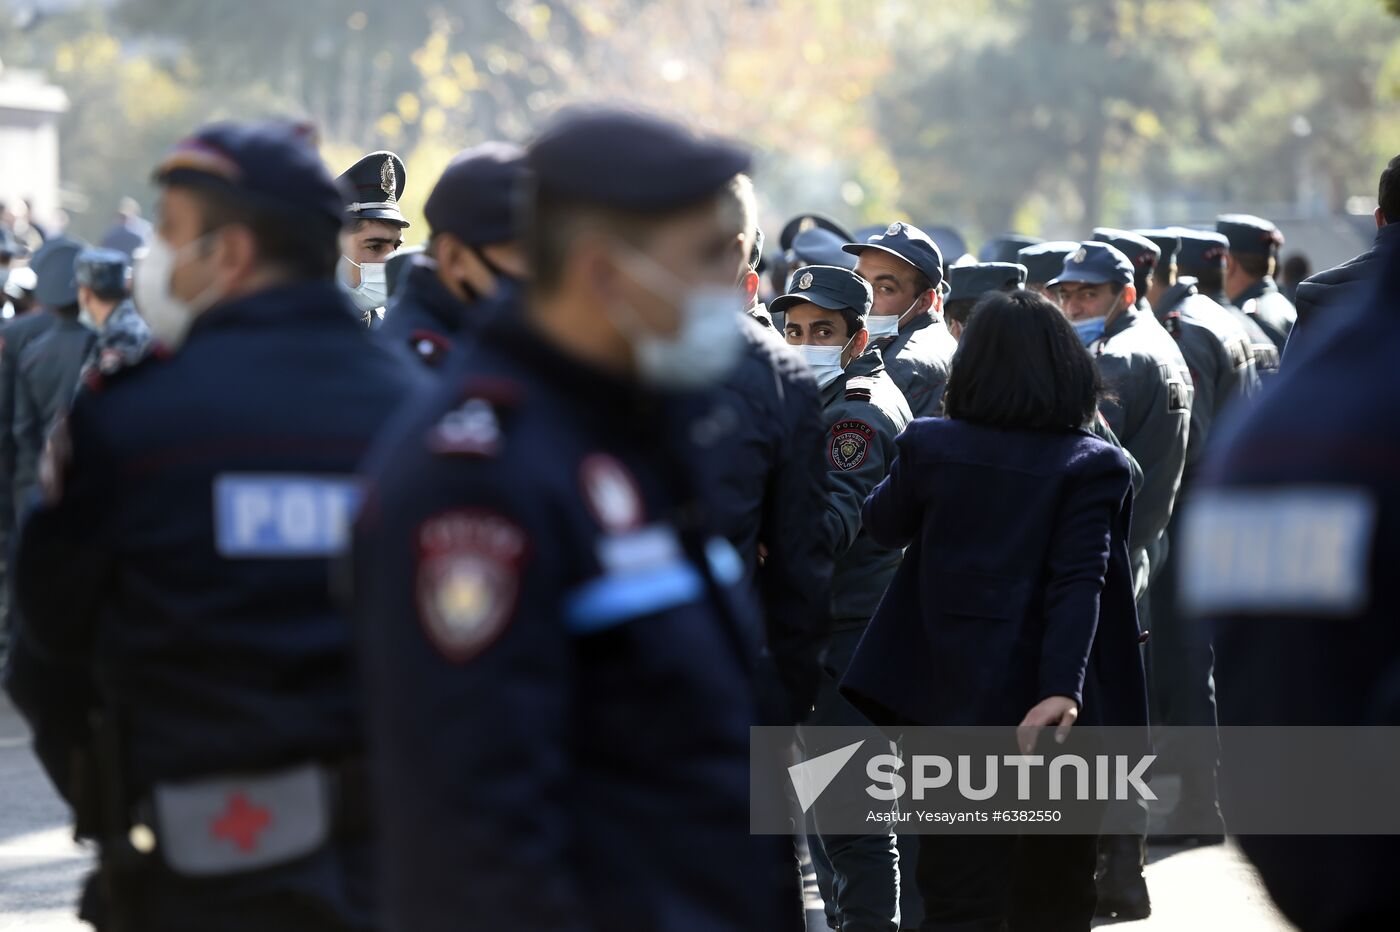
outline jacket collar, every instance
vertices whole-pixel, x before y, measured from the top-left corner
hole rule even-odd
[[[469,328],[473,323],[473,305],[462,302],[441,282],[437,262],[429,257],[419,256],[413,259],[404,282],[401,300],[411,302],[423,308],[437,320],[446,332],[456,333]]]
[[[1159,304],[1154,310],[1159,320],[1163,318],[1174,310],[1187,298],[1197,293],[1195,281],[1191,279],[1180,280],[1164,293]]]
[[[1121,314],[1106,326],[1102,338],[1103,342],[1124,331],[1137,322],[1139,318],[1146,316],[1146,312],[1135,305],[1131,305]]]
[[[190,329],[190,337],[205,330],[247,326],[277,326],[334,319],[356,321],[356,312],[335,281],[327,280],[293,282],[274,286],[213,307],[197,316]]]
[[[1239,294],[1231,299],[1231,303],[1238,307],[1242,307],[1248,301],[1262,297],[1266,295],[1279,292],[1277,286],[1272,276],[1265,276],[1250,285]]]
[[[850,378],[873,376],[885,370],[882,353],[879,347],[872,344],[865,353],[850,362],[841,375],[834,380],[822,392],[823,407],[834,400],[844,391]]]

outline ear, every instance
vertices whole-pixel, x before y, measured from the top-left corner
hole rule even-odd
[[[1130,284],[1126,285],[1122,293],[1125,300],[1125,309],[1136,305],[1138,298],[1138,293],[1134,284]]]
[[[1377,229],[1385,227],[1388,223],[1383,208],[1377,207],[1374,212],[1374,216]]]
[[[851,359],[856,359],[864,354],[869,345],[869,331],[863,327],[853,338],[851,345],[852,348]]]
[[[746,269],[740,281],[740,287],[745,299],[745,306],[751,306],[754,302],[756,298],[760,282],[759,276],[757,272],[751,269]]]
[[[212,253],[215,262],[220,274],[235,281],[245,281],[252,277],[260,262],[257,243],[252,230],[238,222],[224,225],[217,237]]]
[[[942,315],[944,308],[944,295],[941,287],[937,286],[930,290],[932,296],[929,308],[931,313]]]

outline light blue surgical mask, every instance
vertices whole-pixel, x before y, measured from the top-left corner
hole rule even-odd
[[[1099,317],[1090,319],[1072,322],[1084,346],[1088,347],[1103,336],[1106,325],[1106,317]]]
[[[844,371],[842,360],[845,351],[855,337],[842,346],[801,345],[794,347],[807,363],[821,389],[825,388],[841,376]]]

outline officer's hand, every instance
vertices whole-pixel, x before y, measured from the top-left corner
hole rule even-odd
[[[1055,737],[1056,744],[1064,744],[1079,713],[1079,707],[1074,699],[1064,696],[1051,696],[1041,701],[1028,712],[1017,729],[1017,742],[1022,754],[1029,755],[1034,750],[1041,728],[1052,725],[1056,726]]]

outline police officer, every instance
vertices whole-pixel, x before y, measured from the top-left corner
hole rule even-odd
[[[493,141],[457,154],[437,182],[424,205],[424,214],[430,227],[427,251],[411,260],[403,284],[387,313],[379,334],[387,341],[407,347],[429,368],[440,369],[444,360],[479,330],[495,299],[517,289],[525,274],[525,259],[517,228],[518,203],[524,189],[524,152],[517,146]]]
[[[403,161],[394,152],[378,151],[366,155],[340,175],[336,182],[345,200],[346,227],[341,238],[342,253],[337,271],[339,280],[368,326],[377,327],[383,316],[388,297],[386,259],[403,245],[402,231],[410,225],[398,206],[406,184],[406,172]]]
[[[375,432],[413,389],[408,371],[360,328],[334,276],[344,206],[304,124],[213,123],[176,146],[155,171],[162,193],[157,236],[135,274],[135,292],[163,348],[80,391],[48,454],[43,502],[24,526],[16,557],[17,595],[23,627],[8,689],[33,726],[42,759],[77,812],[79,834],[100,841],[100,868],[84,896],[83,916],[101,929],[374,929],[376,922],[359,699],[352,684],[349,622],[334,604],[328,583],[331,562],[345,547],[359,486],[353,474]]]
[[[1185,285],[1193,282],[1199,293],[1225,309],[1246,332],[1255,367],[1262,383],[1267,383],[1279,370],[1280,355],[1277,347],[1256,319],[1232,303],[1225,289],[1225,272],[1229,243],[1225,237],[1213,231],[1203,231],[1180,227],[1171,227],[1163,232],[1178,235],[1181,244],[1178,254],[1178,280]]]
[[[1229,246],[1226,262],[1225,286],[1233,304],[1256,319],[1281,354],[1297,317],[1296,311],[1289,299],[1280,292],[1273,278],[1278,263],[1278,251],[1285,241],[1283,235],[1272,222],[1252,215],[1228,214],[1217,218],[1216,231],[1227,238]]]
[[[1146,584],[1165,558],[1165,534],[1180,483],[1188,443],[1192,389],[1188,369],[1174,341],[1148,312],[1138,307],[1133,265],[1122,252],[1105,243],[1086,242],[1067,259],[1059,276],[1050,285],[1059,292],[1061,306],[1099,366],[1106,386],[1113,396],[1100,405],[1111,428],[1144,471],[1143,487],[1136,499],[1129,544],[1136,566],[1140,616],[1144,613]],[[1142,872],[1146,857],[1145,832],[1142,836],[1106,835],[1100,848],[1104,859],[1099,880],[1098,914],[1141,919],[1150,913],[1150,899]]]
[[[94,331],[80,320],[83,298],[93,299],[92,289],[82,282],[90,280],[91,266],[82,261],[96,251],[60,248],[47,252],[37,271],[40,287],[55,318],[55,325],[34,339],[21,351],[15,381],[13,429],[16,447],[14,490],[17,517],[22,518],[38,485],[39,460],[50,431],[61,413],[69,407],[84,365],[97,339]],[[124,288],[124,273],[117,287]]]
[[[130,264],[125,254],[115,250],[89,249],[79,254],[75,268],[79,289],[80,321],[98,334],[83,364],[84,373],[110,373],[138,362],[149,349],[150,331],[129,297]]]
[[[972,264],[952,267],[949,271],[949,281],[950,289],[945,299],[944,307],[948,330],[955,340],[959,338],[968,321],[972,309],[983,295],[995,291],[1009,292],[1023,288],[1026,280],[1027,271],[1025,267],[1015,263],[997,262],[980,262]]]
[[[684,928],[701,916],[714,928],[792,929],[802,923],[790,839],[749,835],[749,727],[761,719],[755,666],[762,632],[747,600],[742,561],[710,526],[704,469],[726,438],[697,421],[692,394],[725,378],[742,350],[736,272],[742,260],[742,229],[719,203],[725,186],[750,163],[745,152],[652,116],[592,108],[561,114],[526,150],[532,188],[526,225],[532,280],[520,313],[496,316],[435,395],[387,433],[372,464],[368,504],[356,537],[357,595],[387,876],[385,925],[403,929],[514,928]]]
[[[956,346],[942,318],[943,258],[937,246],[923,231],[907,223],[895,222],[860,243],[847,244],[843,250],[858,257],[855,271],[870,284],[875,298],[865,324],[872,345],[881,351],[887,373],[904,396],[914,417],[938,416],[949,367]]]
[[[946,225],[923,225],[922,228],[938,247],[944,263],[944,278],[946,283],[948,275],[948,269],[955,263],[965,258],[969,258],[966,239],[954,228]]]
[[[809,723],[815,726],[860,725],[866,721],[839,693],[838,684],[862,634],[899,565],[903,552],[879,546],[861,531],[861,509],[867,496],[887,474],[895,453],[895,440],[912,418],[908,405],[884,367],[881,349],[871,346],[866,323],[874,299],[870,284],[852,271],[827,265],[796,269],[791,291],[773,302],[775,312],[785,314],[785,338],[804,356],[822,392],[825,422],[824,453],[830,488],[825,514],[824,536],[836,559],[832,583],[833,637],[825,660],[829,676],[823,680]],[[845,931],[899,929],[898,866],[893,832],[860,836],[820,835],[819,840],[834,874],[830,884],[822,884],[829,918]],[[820,740],[803,735],[808,759],[830,750]],[[820,834],[821,805],[815,811],[816,828]]]
[[[982,263],[999,262],[1014,263],[1020,250],[1043,242],[1042,238],[1016,233],[1005,233],[993,236],[986,240],[977,255],[977,260]]]
[[[1078,250],[1080,243],[1069,241],[1048,241],[1025,247],[1019,251],[1013,261],[1025,267],[1027,271],[1025,287],[1054,302],[1058,300],[1057,294],[1047,284],[1058,276],[1063,267],[1064,261]]]
[[[1227,428],[1202,468],[1203,489],[1187,513],[1186,531],[1192,545],[1183,603],[1214,624],[1221,723],[1228,726],[1393,726],[1400,718],[1400,578],[1393,570],[1400,558],[1400,465],[1396,458],[1400,405],[1400,323],[1392,297],[1400,291],[1400,255],[1392,239],[1381,246],[1378,285],[1356,318],[1309,350],[1307,365],[1287,368],[1245,419]],[[1394,924],[1394,878],[1400,867],[1400,850],[1393,837],[1378,835],[1242,836],[1238,840],[1286,917],[1300,929],[1380,929]],[[1271,792],[1267,785],[1231,780],[1229,731],[1222,735],[1227,764],[1220,774],[1227,821],[1233,804]],[[1357,795],[1356,812],[1374,805],[1393,806],[1388,798]],[[1290,739],[1289,748],[1307,747]]]
[[[851,269],[855,267],[855,258],[842,250],[845,244],[856,241],[854,236],[838,222],[821,213],[804,213],[792,218],[780,231],[778,241],[781,259],[773,264],[769,274],[774,293],[781,295],[788,291],[792,270],[807,265],[827,265]],[[782,320],[776,316],[773,321],[778,330],[782,332]]]

